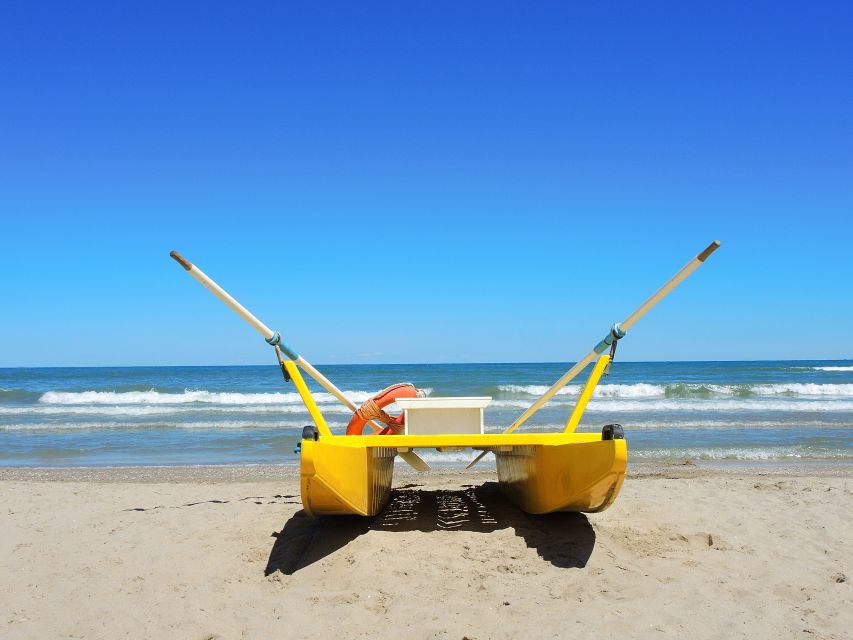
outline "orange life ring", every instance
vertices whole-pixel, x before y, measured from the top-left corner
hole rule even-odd
[[[363,403],[359,409],[354,413],[346,429],[346,435],[361,435],[367,422],[371,420],[377,419],[387,425],[379,434],[383,435],[400,433],[404,424],[404,413],[397,416],[391,416],[382,409],[400,398],[412,398],[419,397],[419,390],[409,383],[400,383],[388,387]]]

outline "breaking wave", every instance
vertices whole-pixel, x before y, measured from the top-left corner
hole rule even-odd
[[[660,448],[633,448],[628,457],[633,462],[651,462],[655,461],[668,462],[679,460],[714,461],[773,461],[844,460],[852,458],[850,450],[840,448],[799,445],[787,446],[783,445],[764,447],[686,447]],[[477,455],[470,450],[440,453],[431,451],[418,450],[418,454],[427,462],[434,466],[455,466],[469,463]],[[494,465],[494,457],[489,455],[480,463]],[[398,458],[396,462],[400,465],[406,464]]]
[[[769,411],[808,412],[830,412],[853,411],[853,384],[784,383],[747,385],[679,384],[662,385],[638,383],[634,384],[607,384],[598,387],[589,406],[590,411],[628,412]],[[19,416],[72,416],[79,415],[136,418],[151,416],[182,415],[191,420],[191,414],[214,416],[225,414],[305,414],[305,409],[298,392],[240,393],[188,389],[182,392],[142,391],[83,391],[79,392],[49,391],[33,398],[36,403],[0,405],[0,415]],[[489,405],[492,410],[523,410],[548,389],[543,385],[503,385],[492,389],[496,396]],[[312,395],[325,414],[349,414],[349,410],[328,392],[317,392]],[[573,404],[581,389],[580,385],[570,385],[549,402],[548,407],[561,408]],[[373,396],[373,391],[343,391],[350,400],[358,405]]]
[[[665,399],[661,400],[592,400],[588,407],[588,411],[625,412],[671,411],[676,412],[710,411],[715,412],[750,411],[811,412],[824,412],[853,411],[853,400],[818,400],[796,399],[785,400],[753,399],[682,400],[675,399]]]
[[[723,461],[727,460],[740,461],[755,461],[829,459],[851,459],[851,454],[850,450],[807,446],[802,446],[784,446],[755,448],[747,447],[716,447],[637,449],[631,452],[630,458],[634,461],[649,461],[692,460]]]
[[[853,384],[782,383],[776,384],[736,385],[704,384],[683,384],[660,385],[644,383],[634,384],[606,384],[598,386],[592,398],[623,398],[628,399],[651,398],[711,398],[717,396],[730,396],[746,398],[757,396],[822,396],[853,397]],[[544,385],[502,385],[497,388],[503,395],[528,396],[541,396],[550,388]],[[582,387],[578,385],[569,385],[556,395],[578,396]]]
[[[721,399],[716,400],[684,399],[635,399],[631,400],[615,399],[593,399],[588,406],[587,411],[618,412],[664,412],[668,411],[681,412],[710,411],[770,411],[793,412],[826,412],[853,411],[853,399],[848,400],[768,399]],[[512,409],[525,409],[531,405],[533,401],[518,400],[499,400],[491,402],[490,407]],[[562,402],[553,400],[546,406],[555,407],[567,407],[572,404],[570,399]]]
[[[133,391],[125,392],[103,391],[65,392],[50,391],[43,394],[39,399],[39,403],[54,405],[155,405],[196,404],[245,405],[274,405],[301,404],[301,398],[297,392],[281,393],[264,393],[214,392],[203,390],[186,390],[182,393],[169,393],[154,391]],[[372,397],[373,393],[361,391],[349,391],[344,394],[354,402],[362,402]],[[329,393],[313,393],[316,403],[338,403],[337,399]]]
[[[281,429],[286,436],[288,430],[300,434],[306,420],[276,421],[263,422],[256,420],[215,420],[217,421],[169,422],[31,422],[5,424],[0,424],[0,431],[81,431],[126,430],[185,429],[196,430],[224,430]],[[330,421],[328,425],[333,430],[341,430],[346,426],[345,422]]]
[[[234,413],[257,414],[285,413],[300,414],[308,413],[302,404],[276,405],[272,404],[262,405],[162,405],[60,405],[16,407],[0,407],[0,415],[93,415],[137,417],[161,415],[203,413],[208,414]],[[350,410],[339,403],[323,407],[323,414],[334,413],[352,414]]]
[[[215,392],[203,390],[186,390],[181,393],[170,393],[151,390],[119,392],[111,391],[94,391],[72,392],[49,391],[40,396],[38,403],[48,405],[173,405],[196,404],[237,406],[246,405],[302,405],[302,401],[298,393],[294,392],[283,393],[279,392],[267,393]],[[344,395],[354,403],[361,403],[374,396],[375,392],[369,391],[343,391]],[[316,392],[311,394],[317,404],[340,404],[339,400],[328,392]],[[429,395],[432,390],[427,388],[423,390]]]

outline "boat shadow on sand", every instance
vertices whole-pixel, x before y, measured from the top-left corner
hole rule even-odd
[[[416,484],[406,485],[393,491],[387,506],[379,515],[369,518],[354,516],[327,516],[314,519],[301,510],[292,516],[281,531],[272,534],[276,539],[270,553],[265,575],[281,572],[290,575],[324,558],[371,531],[402,532],[462,531],[487,533],[510,528],[544,559],[559,568],[584,568],[595,544],[595,534],[586,516],[580,513],[558,513],[536,516],[524,513],[506,499],[494,481],[477,486],[467,486],[457,490],[420,490]]]

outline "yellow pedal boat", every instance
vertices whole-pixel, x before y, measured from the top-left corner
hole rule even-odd
[[[598,512],[609,507],[618,495],[626,474],[627,448],[621,425],[605,425],[600,434],[575,432],[593,391],[614,354],[617,343],[635,323],[697,269],[721,244],[714,240],[621,323],[614,324],[608,335],[558,380],[502,433],[484,433],[482,412],[489,398],[397,398],[397,404],[404,408],[405,433],[389,435],[336,435],[331,432],[301,375],[300,367],[347,408],[358,414],[365,408],[357,408],[347,396],[303,357],[286,345],[278,332],[269,328],[195,265],[173,251],[170,255],[191,275],[255,329],[274,349],[286,378],[293,381],[314,423],[305,427],[299,448],[301,452],[301,499],[306,512],[313,515],[375,515],[386,505],[391,491],[395,457],[399,456],[418,471],[430,468],[415,452],[419,449],[456,450],[468,448],[481,451],[469,468],[490,451],[495,455],[499,485],[505,495],[527,513],[538,514],[560,511]],[[562,433],[514,433],[516,429],[595,360],[592,372]],[[378,431],[385,431],[365,416],[359,417]],[[392,432],[391,419],[386,421]]]
[[[418,449],[457,450],[468,448],[495,454],[499,485],[504,494],[525,512],[539,514],[561,511],[599,512],[610,506],[618,495],[626,473],[627,447],[620,425],[608,425],[599,433],[578,433],[574,431],[609,358],[605,354],[595,365],[563,433],[442,433],[423,435],[334,435],[329,429],[296,365],[288,361],[282,363],[316,424],[304,428],[301,446],[301,497],[305,511],[312,515],[376,515],[387,503],[391,491],[395,456],[409,454]]]

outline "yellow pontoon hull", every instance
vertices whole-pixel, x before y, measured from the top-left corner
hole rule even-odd
[[[391,491],[394,458],[399,449],[430,448],[438,449],[467,448],[493,451],[496,455],[499,484],[506,496],[528,513],[539,514],[560,511],[596,512],[607,508],[617,496],[625,476],[627,461],[627,447],[624,439],[603,440],[600,433],[532,433],[528,434],[493,434],[414,436],[401,435],[371,436],[320,436],[318,440],[303,439],[301,457],[301,490],[303,507],[311,515],[375,515],[385,506]]]

